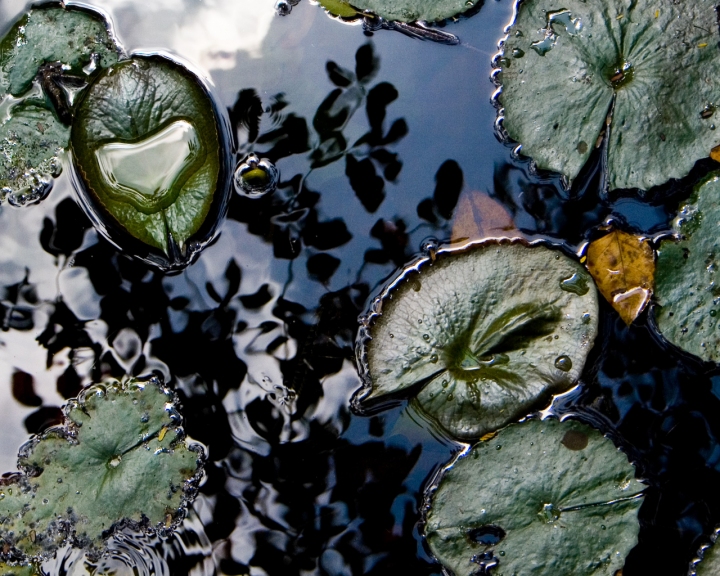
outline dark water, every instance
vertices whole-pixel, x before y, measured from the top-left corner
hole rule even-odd
[[[390,273],[410,259],[425,238],[449,239],[453,212],[461,192],[480,189],[503,203],[522,232],[562,240],[573,250],[591,235],[591,229],[610,217],[628,229],[654,235],[666,231],[678,203],[713,165],[701,162],[688,178],[640,196],[631,190],[605,196],[591,167],[568,191],[554,175],[536,173],[495,136],[490,62],[514,7],[510,0],[488,0],[475,16],[445,26],[462,40],[459,46],[432,44],[384,30],[368,36],[360,28],[330,20],[317,6],[302,0],[287,17],[276,16],[269,0],[154,0],[100,0],[95,4],[111,14],[120,39],[128,49],[165,48],[188,60],[211,81],[235,128],[239,158],[252,151],[275,162],[282,175],[277,192],[257,200],[234,195],[219,239],[183,274],[168,277],[120,252],[99,237],[75,202],[68,178],[61,177],[46,202],[26,209],[0,208],[0,434],[0,466],[13,471],[17,447],[31,434],[57,422],[60,406],[88,383],[110,376],[159,372],[182,398],[187,434],[208,446],[207,478],[182,530],[166,542],[129,535],[113,543],[105,566],[135,566],[139,574],[324,575],[441,574],[422,541],[420,524],[425,483],[462,448],[437,432],[402,402],[367,418],[350,413],[349,397],[360,384],[353,362],[357,316]],[[640,542],[628,559],[623,575],[684,574],[692,556],[720,518],[720,373],[658,341],[645,315],[630,329],[603,303],[600,335],[569,410],[598,425],[626,449],[650,487],[640,513]],[[51,573],[85,574],[80,553],[71,551],[44,567]],[[1,0],[0,32],[26,8],[24,0]]]

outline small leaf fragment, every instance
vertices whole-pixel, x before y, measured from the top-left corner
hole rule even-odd
[[[630,325],[645,308],[652,295],[655,271],[655,263],[653,250],[648,240],[616,229],[588,245],[586,266],[593,277],[600,292],[619,314],[626,324]]]
[[[359,16],[360,12],[354,8],[347,2],[343,0],[318,0],[319,4],[328,12],[332,15],[342,18],[353,18]]]
[[[367,10],[386,20],[404,22],[413,22],[420,21],[433,22],[440,21],[460,15],[475,6],[481,0],[351,0],[350,4],[359,12]],[[321,4],[332,13],[336,13],[329,8],[348,10],[341,5],[349,4],[341,0],[322,0]]]
[[[511,215],[503,205],[486,193],[476,190],[469,192],[463,192],[458,201],[453,217],[451,242],[458,242],[464,240],[478,240],[486,238],[516,237],[521,235],[515,226]]]
[[[638,511],[642,502],[643,485],[635,479],[635,470],[624,455],[598,431],[577,422],[535,419],[503,428],[491,441],[479,443],[447,468],[431,500],[426,522],[425,532],[431,551],[456,576],[474,576],[483,562],[495,567],[491,572],[501,575],[557,576],[563,574],[594,576],[614,576],[623,566],[625,557],[636,544],[639,530]],[[568,437],[583,438],[568,446]]]

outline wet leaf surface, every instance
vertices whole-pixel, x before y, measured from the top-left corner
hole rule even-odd
[[[720,218],[720,177],[714,175],[697,187],[693,195],[680,210],[673,229],[684,239],[679,241],[663,240],[658,250],[656,281],[656,294],[658,305],[653,310],[658,327],[665,338],[681,348],[707,361],[720,361],[720,333],[718,329],[718,305],[720,301],[720,291],[716,278],[718,267],[716,260],[720,256],[719,239],[717,233],[717,223]]]
[[[455,209],[452,225],[452,231],[451,242],[466,240],[478,240],[486,238],[501,237],[511,238],[521,235],[514,225],[512,217],[506,208],[500,202],[483,192],[475,190],[462,194]]]
[[[518,18],[509,32],[500,64],[502,89],[500,101],[504,107],[504,126],[510,137],[522,145],[522,153],[534,159],[538,167],[557,171],[574,181],[605,130],[607,113],[612,112],[607,147],[608,188],[612,189],[637,188],[646,189],[683,176],[720,141],[714,129],[717,119],[713,102],[720,87],[720,53],[717,48],[718,28],[714,1],[702,0],[686,5],[641,1],[630,6],[613,0],[586,3],[579,0],[561,3],[551,0],[534,0],[520,4]]]
[[[89,193],[100,206],[98,211],[106,213],[126,232],[145,243],[161,250],[172,260],[176,249],[185,255],[187,240],[200,229],[210,211],[214,196],[225,194],[225,190],[218,190],[223,151],[210,98],[193,75],[163,57],[134,57],[107,70],[90,88],[79,108],[72,130],[72,147],[76,163]]]
[[[489,441],[481,442],[446,470],[431,501],[425,531],[431,550],[438,559],[457,576],[470,576],[478,573],[481,566],[496,566],[491,573],[501,576],[528,574],[539,576],[554,576],[561,574],[613,576],[623,567],[626,555],[635,546],[639,529],[638,512],[643,498],[636,497],[645,489],[635,478],[635,469],[613,443],[596,430],[578,422],[550,420],[531,420],[524,423],[510,425]]]
[[[371,390],[364,402],[384,397],[417,385],[416,403],[454,437],[476,438],[509,422],[528,411],[535,403],[553,393],[569,388],[578,378],[597,332],[598,306],[594,285],[581,266],[558,252],[542,247],[529,247],[520,243],[487,244],[423,259],[418,273],[412,271],[417,265],[411,264],[382,302],[382,312],[370,327],[366,350]]]
[[[182,516],[187,498],[192,497],[193,483],[198,471],[200,454],[186,443],[172,394],[158,385],[156,380],[141,381],[130,379],[91,386],[67,406],[65,426],[52,428],[29,442],[20,450],[19,465],[24,474],[9,476],[0,488],[0,533],[7,547],[3,557],[34,557],[52,554],[58,546],[67,541],[92,551],[102,550],[103,539],[118,527],[153,528],[175,526]]]
[[[647,239],[618,230],[613,230],[608,234],[590,243],[587,249],[587,257],[586,266],[593,277],[600,292],[619,314],[625,323],[629,325],[639,316],[651,298],[654,280],[655,268],[654,252]]]

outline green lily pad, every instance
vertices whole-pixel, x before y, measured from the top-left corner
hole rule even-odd
[[[574,422],[530,420],[524,423],[510,425],[490,440],[478,444],[446,470],[432,498],[425,529],[428,544],[434,555],[457,576],[477,575],[481,564],[497,565],[491,573],[495,576],[513,575],[556,576],[560,574],[612,576],[623,566],[625,557],[636,544],[639,527],[637,516],[644,486],[636,480],[634,468],[612,442],[590,427]]]
[[[108,67],[117,61],[119,49],[109,32],[108,24],[99,13],[73,7],[62,7],[57,4],[31,9],[24,17],[20,19],[0,42],[0,93],[18,96],[26,92],[43,64],[59,62],[64,65],[66,73],[81,75],[84,67],[95,59],[97,66]]]
[[[124,526],[155,528],[173,527],[181,519],[199,474],[199,455],[196,448],[185,442],[172,394],[154,382],[131,379],[122,382],[114,381],[89,387],[65,408],[66,421],[65,426],[51,429],[19,450],[19,467],[25,473],[10,477],[0,488],[0,536],[11,549],[9,557],[40,558],[54,552],[57,547],[69,539],[76,545],[92,550],[101,549],[103,540],[117,527]]]
[[[86,76],[84,68],[93,62],[93,67],[110,65],[118,60],[118,49],[108,31],[108,25],[101,15],[92,11],[54,5],[31,9],[0,41],[0,201],[7,199],[13,205],[25,205],[43,199],[52,186],[52,179],[60,174],[62,168],[59,156],[69,143],[70,130],[59,121],[58,117],[69,116],[69,111],[56,109],[57,102],[68,100],[56,79],[64,75]],[[53,70],[44,70],[43,65],[53,65]],[[33,83],[40,76],[40,81]]]
[[[75,166],[90,197],[88,205],[94,219],[106,221],[149,246],[159,249],[172,261],[184,258],[187,249],[186,243],[203,225],[210,211],[219,186],[224,185],[220,176],[223,151],[213,102],[199,80],[187,70],[166,58],[155,56],[136,56],[105,70],[89,89],[77,110],[71,136]]]
[[[319,0],[320,4],[333,15],[346,18],[356,16],[360,12],[367,10],[386,20],[404,22],[412,22],[421,21],[432,22],[441,21],[458,15],[469,10],[477,4],[478,0],[353,0],[349,2],[342,0]]]
[[[34,564],[20,564],[16,565],[3,563],[0,562],[0,576],[41,576],[42,573],[38,566]]]
[[[704,360],[716,362],[720,361],[720,277],[718,271],[720,256],[720,238],[717,233],[717,223],[720,218],[720,173],[716,173],[698,186],[686,205],[682,206],[673,228],[682,241],[664,240],[658,250],[655,280],[655,297],[659,305],[653,308],[654,317],[659,330],[667,340]]]
[[[409,265],[376,302],[361,339],[359,354],[364,364],[366,387],[362,404],[417,386],[416,401],[421,409],[453,435],[461,439],[477,438],[527,413],[536,403],[572,386],[578,379],[597,333],[598,297],[592,280],[580,265],[557,251],[515,243],[486,243],[466,249],[443,250]]]
[[[719,119],[715,110],[720,92],[720,57],[717,19],[714,0],[702,0],[680,4],[641,0],[630,4],[613,0],[584,1],[530,0],[519,4],[517,17],[503,46],[504,57],[499,60],[502,91],[498,98],[504,109],[504,127],[510,137],[522,145],[521,153],[533,158],[538,167],[562,173],[571,182],[578,174],[605,129],[607,115],[612,109],[607,152],[608,185],[610,189],[631,188],[647,189],[687,174],[697,160],[708,156],[712,148],[720,142],[720,133],[713,130]]]
[[[698,558],[694,560],[689,573],[693,576],[715,576],[720,573],[720,546],[717,546],[718,532],[717,529],[713,535],[711,543],[702,547]]]
[[[24,102],[17,105],[9,119],[0,126],[0,201],[7,200],[14,205],[24,205],[42,199],[48,192],[52,184],[52,178],[60,174],[62,167],[60,157],[69,140],[70,129],[58,121],[51,111],[31,103]]]

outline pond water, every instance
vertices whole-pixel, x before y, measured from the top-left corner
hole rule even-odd
[[[252,151],[273,161],[281,173],[278,190],[259,199],[234,194],[219,238],[182,274],[167,276],[117,250],[98,235],[78,205],[66,170],[45,202],[22,209],[0,206],[0,434],[0,467],[15,471],[17,449],[30,435],[58,422],[61,406],[84,386],[105,377],[159,372],[181,398],[187,433],[207,446],[206,479],[182,529],[166,541],[127,535],[115,540],[97,573],[134,565],[137,574],[320,575],[442,574],[420,535],[423,493],[428,482],[463,446],[448,439],[402,401],[366,417],[351,413],[348,400],[361,383],[353,362],[357,318],[388,277],[417,253],[426,238],[448,241],[458,194],[478,190],[502,202],[523,234],[556,239],[576,251],[594,227],[610,217],[639,232],[654,235],[667,230],[678,203],[710,165],[702,161],[688,178],[641,197],[631,191],[611,197],[598,193],[598,179],[591,168],[567,191],[555,175],[538,174],[495,135],[491,61],[514,9],[512,0],[487,0],[474,16],[447,23],[445,29],[461,38],[458,46],[423,42],[389,30],[365,34],[360,26],[336,22],[308,0],[303,0],[284,18],[276,14],[273,0],[93,0],[90,4],[107,12],[126,50],[162,50],[183,59],[212,84],[220,104],[227,108],[238,140],[237,161]],[[611,434],[628,452],[650,487],[640,512],[640,542],[627,559],[623,574],[685,574],[690,559],[720,518],[720,373],[659,342],[644,316],[629,328],[602,302],[599,336],[578,388],[563,407]],[[68,549],[43,567],[50,573],[82,574],[94,568]],[[332,109],[330,72],[343,74],[330,61],[365,78],[345,86]],[[23,0],[1,0],[0,34],[29,7]],[[333,120],[338,107],[346,109],[347,119]],[[259,101],[264,112],[258,124],[253,118]],[[370,144],[352,146],[368,132]]]

